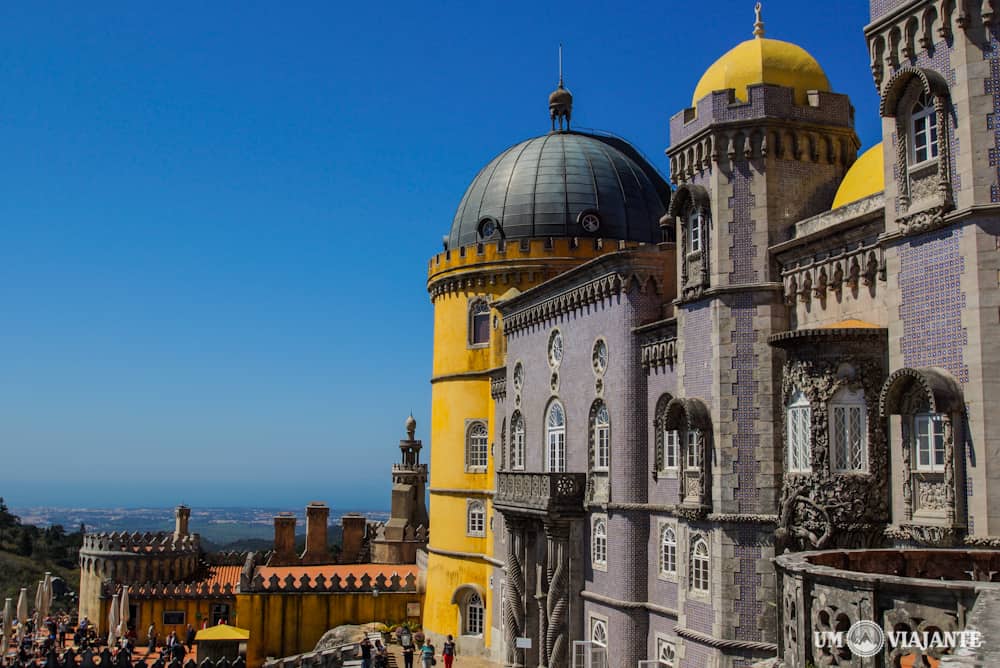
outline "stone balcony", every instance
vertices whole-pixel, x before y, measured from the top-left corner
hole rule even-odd
[[[549,473],[505,472],[497,475],[497,491],[494,500],[494,507],[506,514],[537,516],[573,516],[582,514],[584,510],[586,479],[586,473]]]

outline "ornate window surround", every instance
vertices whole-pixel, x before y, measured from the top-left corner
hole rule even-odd
[[[467,344],[469,348],[481,348],[488,347],[490,343],[490,309],[488,299],[484,296],[477,296],[470,299],[468,303],[468,329]],[[477,340],[477,321],[485,316],[486,322],[485,328],[486,336],[485,340]]]
[[[828,432],[830,446],[831,470],[836,473],[868,473],[869,449],[868,407],[863,388],[856,389],[845,386],[835,392],[829,401],[828,412],[829,427]],[[851,412],[855,409],[860,410],[858,423],[860,438],[860,466],[855,466],[852,461],[854,459],[851,444]],[[838,411],[843,412],[845,419],[844,426],[838,426],[837,415]],[[842,450],[846,465],[842,466],[837,463]],[[847,426],[846,434],[840,430]]]
[[[681,276],[680,281],[681,299],[696,299],[709,287],[712,216],[710,198],[707,190],[701,186],[683,183],[675,192],[671,200],[665,220],[672,222],[676,220],[680,228],[677,237],[680,241]],[[700,222],[699,248],[692,248],[691,231],[691,221],[693,217]]]
[[[944,215],[954,207],[950,165],[951,105],[950,90],[943,76],[932,70],[913,67],[904,67],[899,69],[885,85],[879,111],[883,118],[894,118],[896,122],[896,172],[898,176],[897,221],[903,234],[917,234],[944,226]],[[925,97],[933,107],[935,117],[938,151],[936,156],[914,165],[913,109],[920,97]]]
[[[680,464],[679,438],[674,442],[673,465],[668,465],[667,447],[666,436],[667,432],[675,431],[666,427],[667,408],[673,399],[672,394],[664,393],[658,400],[656,405],[653,424],[654,442],[654,464],[652,472],[653,481],[657,480],[662,476],[669,478],[677,477]]]
[[[469,473],[482,473],[487,470],[489,457],[489,434],[486,419],[467,419],[465,427],[465,471]],[[483,439],[483,443],[479,443],[479,439]],[[472,434],[475,429],[476,435]]]
[[[711,590],[711,550],[706,536],[700,533],[692,533],[689,541],[688,590],[696,597],[707,597]]]
[[[791,474],[808,474],[812,472],[812,405],[805,393],[799,387],[794,387],[785,405],[785,445],[786,471]],[[798,432],[793,426],[805,422],[805,433]],[[806,438],[804,444],[797,439],[803,436]],[[796,459],[801,462],[796,465]]]
[[[901,368],[889,376],[883,386],[879,401],[881,417],[898,416],[899,433],[892,436],[892,448],[899,448],[901,467],[892,482],[902,496],[902,519],[893,533],[899,537],[947,545],[964,533],[966,527],[965,486],[966,475],[963,424],[965,412],[964,398],[960,384],[947,371],[937,368]],[[943,433],[944,463],[940,470],[924,471],[917,468],[917,440],[915,416],[929,414],[939,421]]]
[[[472,537],[485,537],[486,516],[485,505],[481,500],[475,499],[467,499],[467,512],[466,535]]]
[[[712,427],[710,414],[706,405],[699,399],[689,399],[673,398],[668,402],[662,427],[667,430],[677,430],[679,434],[679,442],[684,449],[679,458],[680,469],[679,474],[680,481],[678,492],[680,504],[678,512],[696,520],[711,510],[711,502],[712,436]],[[693,435],[699,456],[698,468],[689,466],[688,448],[689,434]]]
[[[663,520],[659,523],[658,534],[658,567],[657,572],[660,579],[676,582],[678,573],[678,529],[676,523]],[[671,563],[669,551],[672,546],[672,563]]]

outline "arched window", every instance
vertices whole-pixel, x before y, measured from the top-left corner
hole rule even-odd
[[[485,536],[485,507],[483,502],[478,500],[467,500],[467,535],[475,537],[481,537]]]
[[[565,457],[565,438],[566,430],[564,409],[559,401],[553,401],[548,410],[546,421],[546,471],[551,472],[560,472],[565,471],[566,464]]]
[[[484,618],[484,606],[483,601],[478,593],[474,592],[468,596],[465,608],[465,622],[464,635],[473,636],[479,636],[483,634]]]
[[[938,142],[937,116],[933,102],[925,91],[916,102],[912,109],[910,123],[912,152],[910,156],[913,164],[917,165],[937,157],[939,149]]]
[[[832,398],[829,405],[830,437],[832,452],[832,469],[838,472],[867,472],[868,466],[867,410],[863,390],[853,391],[847,388],[842,388]]]
[[[490,331],[490,309],[486,299],[478,298],[470,302],[469,309],[469,341],[470,345],[484,345],[489,343]]]
[[[657,659],[659,664],[665,668],[673,668],[676,664],[676,647],[674,643],[662,638],[657,638]]]
[[[914,414],[914,434],[916,470],[923,472],[943,472],[945,468],[945,443],[944,420],[942,415],[931,413]]]
[[[607,471],[610,463],[610,419],[606,405],[602,402],[600,402],[594,414],[593,434],[594,442],[594,464],[595,470]]]
[[[796,389],[792,394],[791,399],[786,409],[787,464],[789,472],[811,472],[811,408],[808,400],[802,392]]]
[[[591,641],[596,645],[603,647],[607,647],[608,637],[607,623],[603,620],[592,618],[591,621]]]
[[[607,566],[607,526],[605,517],[600,517],[595,519],[593,523],[592,540],[592,562],[594,566],[604,568]]]
[[[475,421],[470,423],[467,429],[466,440],[466,466],[467,470],[478,471],[482,471],[486,469],[488,460],[488,432],[486,424],[480,421]]]
[[[660,532],[660,543],[659,570],[661,574],[668,575],[672,575],[676,574],[676,553],[677,547],[675,530],[669,525],[663,525]]]
[[[525,465],[525,428],[523,416],[519,411],[515,411],[511,419],[510,436],[510,467],[514,470],[523,470]]]
[[[696,591],[705,592],[709,592],[709,555],[708,544],[702,536],[696,536],[692,542],[691,549],[691,588]]]

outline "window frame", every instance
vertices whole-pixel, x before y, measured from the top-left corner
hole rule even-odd
[[[488,300],[482,296],[478,296],[470,299],[468,306],[468,325],[467,342],[469,347],[478,348],[489,346],[491,336],[490,317],[491,311]],[[476,324],[485,318],[485,340],[479,340]]]
[[[657,633],[655,640],[655,652],[656,650],[655,660],[658,664],[667,668],[675,668],[677,664],[677,659],[676,642]],[[663,658],[664,650],[668,648],[669,658]]]
[[[854,390],[844,387],[837,391],[828,403],[828,434],[831,455],[830,460],[831,470],[836,473],[869,473],[869,449],[867,407],[863,389]],[[851,433],[851,413],[854,409],[859,412],[857,437],[860,441],[860,445],[857,449]],[[853,465],[856,453],[861,462],[858,466]],[[843,421],[838,421],[838,413],[844,414]],[[845,425],[848,433],[841,433]],[[845,464],[841,465],[841,459]]]
[[[687,219],[687,233],[688,245],[687,252],[690,254],[700,254],[703,249],[703,235],[705,219],[704,212],[695,207],[688,212]]]
[[[926,412],[913,415],[913,444],[914,450],[913,457],[914,463],[913,470],[918,473],[944,474],[947,458],[944,427],[945,422],[943,414]],[[928,428],[925,434],[921,435],[920,422],[925,422]],[[927,455],[927,464],[921,464],[921,453],[923,449]],[[922,444],[922,437],[930,437]],[[940,464],[935,461],[940,454]]]
[[[706,595],[710,593],[711,585],[711,573],[710,550],[706,539],[702,534],[698,534],[691,540],[690,555],[689,559],[690,563],[689,570],[690,576],[689,589],[693,592]],[[699,554],[699,548],[703,548],[703,554]]]
[[[566,415],[564,407],[559,399],[552,400],[546,410],[545,417],[545,471],[551,473],[566,472]],[[552,425],[553,412],[557,409],[562,419],[561,425]]]
[[[487,421],[479,419],[468,420],[466,427],[465,452],[465,472],[482,473],[488,469],[489,459],[489,433]],[[473,430],[482,430],[481,435],[473,435]]]
[[[607,649],[608,643],[608,619],[591,615],[590,620],[590,625],[589,634],[590,642],[597,646]],[[603,629],[602,635],[604,640],[605,641],[601,642],[595,638],[599,635],[595,632],[598,628]]]
[[[677,578],[677,530],[675,526],[668,522],[663,522],[660,526],[659,534],[658,553],[658,573],[661,577],[672,580]]]
[[[510,470],[523,471],[525,467],[525,445],[526,431],[523,414],[517,409],[512,415],[510,426]]]
[[[909,141],[910,147],[909,155],[910,167],[916,169],[928,164],[938,159],[940,152],[940,139],[938,128],[937,110],[932,98],[924,91],[911,107],[908,122]],[[924,146],[918,146],[918,138],[922,133],[924,137]],[[918,157],[921,150],[927,152],[922,159]]]
[[[163,610],[161,614],[161,620],[163,625],[166,626],[182,625],[186,624],[186,610]],[[180,621],[167,621],[167,616],[170,615],[179,616]],[[178,617],[173,617],[170,619],[175,619]]]
[[[677,471],[680,467],[680,430],[673,428],[669,429],[664,426],[662,435],[663,443],[663,448],[662,471]],[[671,458],[674,463],[671,464]]]
[[[701,470],[704,462],[704,456],[701,445],[701,429],[690,428],[684,431],[685,449],[685,469],[693,471]]]
[[[790,473],[800,473],[807,474],[812,472],[812,422],[811,403],[806,395],[800,390],[795,387],[785,407],[786,470]],[[804,431],[792,422],[797,420],[801,422],[803,413],[805,425]],[[804,436],[804,443],[796,440],[796,436]]]
[[[466,526],[466,535],[470,537],[485,537],[486,533],[486,511],[485,504],[482,500],[476,499],[467,499]]]
[[[469,637],[482,637],[484,633],[485,623],[485,602],[478,592],[474,591],[467,596],[464,606],[465,615],[463,621],[462,635]],[[478,626],[478,630],[473,628],[474,619]]]
[[[593,567],[598,570],[606,571],[608,564],[608,531],[607,524],[608,520],[606,515],[595,515],[592,517],[591,530],[591,563]]]
[[[597,409],[594,414],[594,421],[593,425],[594,435],[594,471],[609,472],[611,447],[610,438],[610,417],[606,403],[600,401]],[[603,422],[601,417],[603,411]]]

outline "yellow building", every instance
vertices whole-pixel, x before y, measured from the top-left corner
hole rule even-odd
[[[433,529],[427,551],[424,629],[435,641],[451,633],[456,639],[461,653],[491,654],[499,660],[500,644],[490,641],[501,627],[499,602],[504,588],[502,564],[493,557],[495,540],[504,540],[500,516],[494,516],[491,503],[497,467],[518,465],[494,460],[494,444],[503,443],[509,427],[494,420],[494,399],[505,390],[506,375],[501,321],[494,306],[506,296],[519,293],[598,256],[633,245],[663,241],[655,223],[664,214],[670,191],[662,177],[633,147],[616,137],[570,131],[572,96],[561,82],[549,99],[552,132],[516,144],[493,159],[475,178],[461,200],[443,251],[429,261],[428,288],[434,308],[430,489],[430,525]]]

